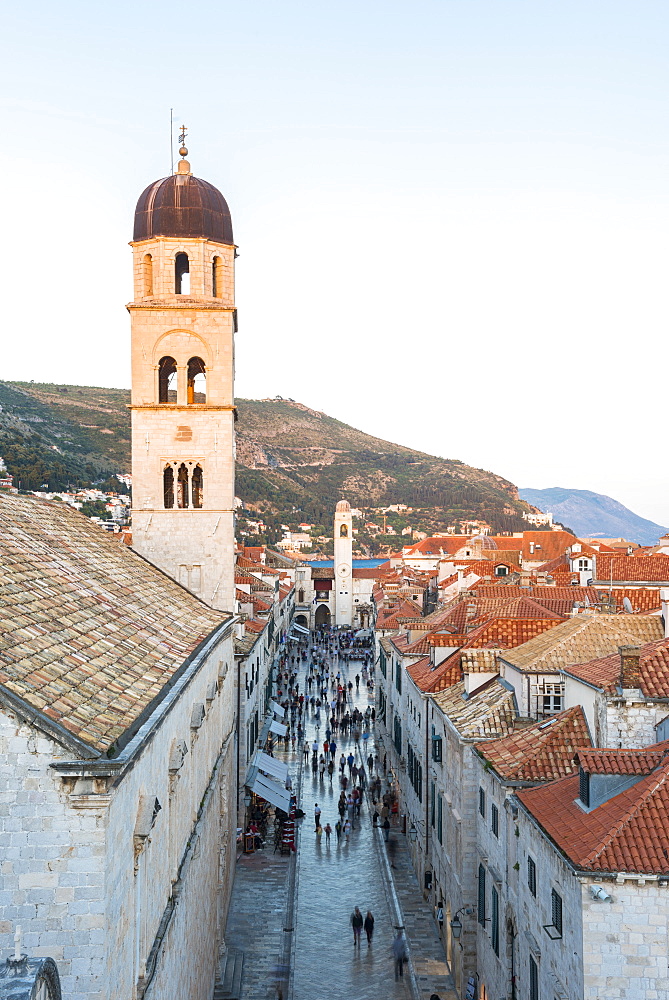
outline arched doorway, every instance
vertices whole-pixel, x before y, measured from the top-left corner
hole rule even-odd
[[[308,628],[309,623],[307,618],[304,614],[300,614],[295,616],[293,620],[295,624],[299,625],[303,627]]]
[[[329,626],[331,618],[329,609],[326,604],[322,604],[316,609],[315,622],[316,627],[325,626]]]

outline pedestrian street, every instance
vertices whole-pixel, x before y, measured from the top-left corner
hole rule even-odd
[[[413,974],[421,971],[420,941],[408,941],[413,962],[405,964],[403,977],[396,982],[392,946],[397,926],[403,926],[403,916],[398,912],[381,832],[373,829],[367,796],[347,842],[344,833],[338,841],[334,827],[339,817],[337,806],[341,790],[339,766],[330,780],[327,770],[322,778],[311,770],[311,745],[316,738],[321,754],[329,714],[322,708],[319,723],[313,710],[307,710],[302,718],[309,755],[302,764],[302,747],[285,750],[282,743],[274,748],[274,756],[287,762],[304,817],[300,822],[293,897],[287,891],[289,860],[273,854],[270,844],[253,859],[241,858],[238,867],[226,937],[229,946],[245,951],[242,1000],[268,1000],[277,996],[271,970],[280,962],[291,961],[290,998],[294,1000],[353,998],[368,1000],[430,997],[424,976]],[[341,672],[343,683],[354,682],[346,707],[363,711],[374,703],[363,678],[361,661],[355,660],[348,665],[334,655],[327,656],[327,665]],[[353,751],[358,766],[375,750],[372,726],[367,741],[361,737],[358,750],[351,732],[333,734],[337,745],[335,761]],[[356,905],[364,917],[369,909],[374,917],[374,933],[370,946],[363,932],[359,946],[354,946],[350,916]],[[403,877],[402,906],[410,899],[414,909],[421,908],[422,898],[414,876]],[[330,841],[315,834],[314,811],[316,803],[321,807],[321,827],[332,826]],[[455,996],[442,986],[451,982],[442,959],[438,978],[442,1000]],[[390,835],[390,851],[404,849],[402,835],[394,825]],[[310,658],[298,668],[299,691],[309,694],[305,684]],[[436,936],[428,942],[432,967]],[[361,676],[359,690],[355,685],[356,673]],[[287,937],[284,926],[292,928]]]
[[[413,996],[409,987],[409,969],[405,966],[403,981],[395,982],[392,951],[394,921],[387,896],[379,858],[370,814],[365,802],[347,844],[344,835],[339,842],[333,832],[329,847],[324,834],[318,843],[315,835],[313,818],[315,802],[321,806],[321,827],[329,822],[333,829],[338,818],[337,804],[341,789],[338,767],[331,783],[327,774],[322,781],[308,766],[303,772],[300,804],[305,813],[301,831],[298,867],[293,974],[293,998],[327,997],[386,998],[391,1000]],[[348,667],[335,657],[328,657],[336,672],[340,670],[345,683],[351,680],[354,684],[348,707],[364,711],[369,703],[364,680],[356,692],[354,677],[362,672],[360,661],[353,661]],[[375,919],[373,942],[369,947],[363,933],[359,947],[354,947],[350,916],[356,904],[364,916],[370,909]],[[335,760],[353,750],[358,766],[362,763],[361,752],[355,753],[355,743],[351,733],[334,735],[338,747]],[[321,745],[327,724],[322,712],[321,726],[317,731],[312,714],[307,716],[306,738],[310,745],[315,735]],[[375,750],[371,735],[368,741],[360,739],[362,757]],[[300,671],[300,691],[303,687],[305,673],[303,667]]]

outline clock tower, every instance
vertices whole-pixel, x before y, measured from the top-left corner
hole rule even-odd
[[[352,517],[350,505],[346,500],[341,500],[336,505],[334,521],[334,575],[335,625],[351,626],[353,622],[353,588],[352,565]]]

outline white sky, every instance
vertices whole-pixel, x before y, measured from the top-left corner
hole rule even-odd
[[[129,386],[130,239],[135,201],[148,182],[169,172],[169,108],[188,125],[192,170],[220,187],[231,205],[238,259],[237,395],[294,397],[373,434],[500,473],[523,487],[565,486],[607,493],[646,516],[669,525],[669,471],[658,447],[665,419],[667,230],[669,220],[667,98],[669,5],[664,2],[500,0],[355,0],[326,5],[318,0],[97,4],[26,2],[3,12],[0,114],[3,122],[3,346],[0,378]]]

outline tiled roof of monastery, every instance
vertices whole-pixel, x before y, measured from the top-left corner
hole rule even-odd
[[[465,687],[462,681],[448,687],[444,690],[432,695],[434,702],[449,719],[458,731],[462,738],[470,740],[501,737],[511,730],[515,716],[515,703],[514,694],[497,678],[493,678],[465,699]]]
[[[476,748],[502,778],[509,781],[532,782],[551,781],[573,773],[578,769],[574,761],[576,751],[592,745],[583,709],[577,706],[550,718],[517,730],[498,740],[478,745]]]
[[[646,696],[652,698],[669,698],[669,640],[663,639],[641,646],[639,661],[639,687]],[[621,656],[617,651],[612,654],[594,659],[587,662],[573,665],[566,670],[568,674],[608,693],[613,693],[619,685],[621,670]]]
[[[0,495],[0,686],[43,713],[93,749],[104,752],[157,697],[196,647],[230,616],[209,608],[171,579],[130,550],[119,545],[88,518],[64,504],[13,495]]]
[[[586,813],[576,802],[579,796],[579,776],[572,776],[535,788],[517,792],[517,798],[534,817],[547,834],[581,871],[669,875],[669,761],[665,758],[659,767],[639,779],[634,785]]]
[[[538,672],[555,672],[603,655],[608,655],[620,645],[639,644],[658,639],[663,636],[662,620],[657,616],[582,614],[561,623],[537,637],[514,649],[504,653],[503,658],[506,662],[522,670]]]

